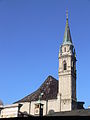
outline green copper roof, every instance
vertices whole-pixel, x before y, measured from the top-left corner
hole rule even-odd
[[[63,45],[66,44],[72,44],[71,33],[70,35],[70,30],[68,22],[68,16],[67,14],[66,23],[65,30],[64,34]]]

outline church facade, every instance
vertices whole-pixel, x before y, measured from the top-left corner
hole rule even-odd
[[[21,107],[21,111],[25,111],[29,113],[30,114],[34,115],[38,115],[39,114],[39,110],[38,109],[35,105],[37,105],[40,101],[43,105],[43,115],[45,115],[51,112],[72,111],[71,110],[82,108],[83,108],[83,102],[77,102],[76,93],[76,54],[74,46],[72,42],[72,40],[69,26],[68,19],[68,14],[66,17],[66,23],[64,37],[63,42],[60,47],[59,52],[59,57],[58,55],[59,63],[59,69],[58,73],[59,77],[59,81],[52,77],[53,76],[48,76],[48,77],[38,90],[37,90],[33,93],[18,101],[15,103],[20,103],[24,105]],[[42,94],[43,92],[43,94],[39,100],[40,94]]]
[[[59,68],[58,70],[59,80],[57,80],[53,77],[52,76],[48,76],[44,83],[41,85],[39,89],[29,95],[18,101],[14,103],[13,104],[17,106],[21,105],[19,109],[20,112],[26,112],[27,114],[34,115],[38,116],[40,111],[39,110],[39,105],[41,102],[43,109],[43,115],[46,115],[50,113],[66,111],[70,111],[78,109],[82,109],[83,107],[84,102],[79,102],[77,101],[76,92],[76,54],[74,46],[72,40],[69,26],[68,19],[68,14],[66,17],[66,24],[65,29],[63,42],[60,47],[59,52],[59,57],[58,55],[59,63]],[[2,109],[1,112],[5,110],[3,109]],[[4,116],[3,114],[2,112],[2,116]]]

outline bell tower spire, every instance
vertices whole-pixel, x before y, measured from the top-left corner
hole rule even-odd
[[[68,20],[68,11],[66,11],[66,23],[64,35],[63,44],[72,44],[72,40],[70,30]]]
[[[68,13],[66,10],[66,24],[65,29],[63,42],[61,46],[60,45],[59,58],[59,87],[60,103],[60,110],[62,111],[66,111],[70,110],[75,109],[76,105],[76,100],[77,102],[76,95],[76,58],[74,45],[73,45],[71,37],[70,30],[68,22]]]

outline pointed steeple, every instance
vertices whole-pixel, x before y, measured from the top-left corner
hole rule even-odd
[[[66,23],[65,30],[64,34],[63,45],[66,44],[72,44],[72,40],[70,32],[70,30],[68,22],[68,11],[66,11]]]

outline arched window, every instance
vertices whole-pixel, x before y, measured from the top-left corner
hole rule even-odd
[[[66,70],[67,69],[67,65],[65,60],[63,63],[63,70]]]

